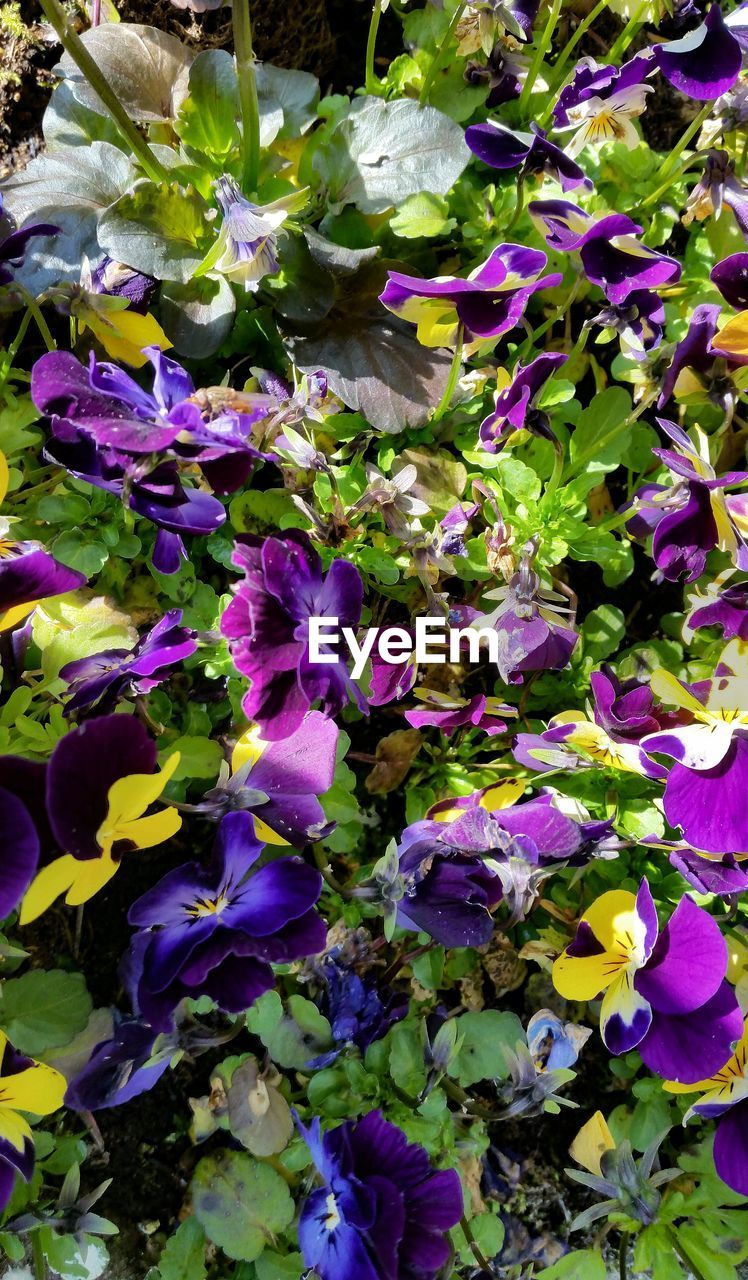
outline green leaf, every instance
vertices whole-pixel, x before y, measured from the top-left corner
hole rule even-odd
[[[274,1062],[283,1067],[290,1067],[300,1070],[312,1059],[331,1046],[332,1038],[330,1024],[313,1003],[298,995],[291,996],[288,1002],[288,1013],[284,1012],[280,996],[275,991],[264,994],[248,1011],[247,1022],[250,1031],[259,1036]]]
[[[166,282],[160,292],[161,319],[164,329],[179,355],[187,358],[204,359],[214,354],[231,332],[236,310],[236,302],[231,284],[223,277],[201,277],[184,284],[173,281]]]
[[[159,1260],[159,1270],[160,1280],[203,1280],[207,1274],[205,1262],[205,1234],[198,1220],[193,1216],[181,1223],[175,1233],[167,1242]]]
[[[537,1280],[606,1280],[606,1267],[600,1252],[592,1250],[581,1250],[566,1255],[550,1267],[538,1273]]]
[[[22,976],[5,981],[0,1000],[0,1026],[13,1044],[20,1052],[33,1056],[68,1044],[87,1024],[93,1005],[82,974],[55,970],[32,970]]]
[[[257,1280],[299,1280],[304,1270],[304,1264],[301,1254],[295,1253],[280,1255],[271,1251],[266,1251],[255,1263],[256,1268]]]
[[[500,1079],[506,1077],[509,1071],[506,1055],[507,1050],[512,1051],[517,1043],[525,1039],[521,1022],[514,1013],[492,1010],[465,1013],[455,1020],[462,1042],[454,1069],[454,1076],[464,1087],[485,1079]]]
[[[173,777],[173,781],[195,778],[206,779],[216,779],[223,759],[223,752],[220,745],[217,741],[203,737],[193,736],[182,736],[171,742],[162,754],[163,760],[178,750],[181,757]]]
[[[624,637],[626,628],[623,612],[614,605],[604,604],[592,610],[585,618],[581,628],[584,639],[585,653],[598,662],[604,660],[616,651]]]
[[[187,91],[188,70],[194,56],[191,50],[177,38],[155,27],[132,23],[105,22],[82,33],[80,38],[129,117],[134,121],[155,123],[169,121],[174,118]],[[79,102],[95,111],[102,111],[103,104],[69,53],[64,53],[55,71],[70,83]]]
[[[234,58],[224,49],[207,49],[198,54],[189,70],[189,94],[181,107],[175,130],[185,144],[211,156],[224,157],[241,141],[237,122],[239,115],[239,93]]]
[[[390,221],[390,228],[397,237],[408,239],[446,235],[456,226],[456,219],[448,217],[449,207],[447,202],[443,197],[425,192],[420,192],[401,201],[396,213]]]
[[[596,396],[592,404],[581,413],[570,440],[570,460],[565,479],[581,473],[606,472],[618,466],[629,444],[629,427],[627,422],[632,410],[630,395],[621,387],[611,387]]]
[[[294,1214],[294,1204],[285,1181],[273,1168],[239,1152],[223,1151],[199,1161],[191,1186],[195,1214],[210,1240],[224,1250],[229,1257],[238,1260],[253,1261],[259,1257],[268,1243],[292,1222]]]
[[[411,1096],[417,1096],[426,1084],[426,1070],[424,1058],[424,1045],[420,1027],[409,1021],[396,1024],[391,1030],[387,1038],[390,1046],[390,1071],[395,1084]]]
[[[185,188],[175,184],[164,186],[142,179],[126,194],[112,204],[99,221],[98,236],[101,249],[111,257],[157,279],[187,283],[204,259],[210,236],[206,220],[207,206],[201,196],[191,187]]]

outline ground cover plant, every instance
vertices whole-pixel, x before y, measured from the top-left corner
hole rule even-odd
[[[18,5],[0,7],[4,35],[56,57],[41,146],[0,184],[0,926],[0,1270],[23,1280],[486,1280],[490,1278],[736,1280],[748,1258],[748,863],[748,176],[748,6],[680,0],[373,1],[356,86],[331,90],[304,67],[256,60],[249,0],[173,0],[181,26],[122,20],[111,0],[41,0],[44,21],[30,29]]]

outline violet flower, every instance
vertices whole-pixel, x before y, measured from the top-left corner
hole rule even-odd
[[[716,99],[731,89],[739,77],[742,66],[742,51],[740,43],[725,23],[719,3],[712,3],[703,22],[693,31],[678,40],[654,46],[654,54],[657,66],[669,83],[689,97],[703,101]]]
[[[647,881],[643,879],[637,894],[615,889],[602,895],[583,914],[574,939],[554,964],[553,979],[556,988],[567,1000],[591,1001],[604,991],[600,1015],[601,1036],[610,1052],[617,1055],[637,1049],[648,1069],[681,1082],[694,1082],[722,1067],[730,1056],[732,1044],[742,1031],[742,1015],[733,991],[725,979],[728,959],[727,946],[716,921],[687,896],[680,901],[665,929],[660,932],[655,905]]]
[[[665,322],[665,309],[661,298],[654,292],[645,289],[630,293],[624,302],[618,305],[609,304],[587,323],[600,326],[611,335],[618,334],[622,354],[627,358],[643,362],[652,350],[658,347],[662,340]]]
[[[396,992],[390,989],[380,990],[375,979],[367,974],[362,977],[341,961],[333,950],[325,959],[319,968],[323,986],[315,1001],[330,1024],[334,1041],[340,1046],[354,1045],[363,1055],[371,1044],[383,1038],[391,1026],[405,1017],[409,1009],[409,1000],[406,992]],[[339,1048],[315,1060],[311,1065],[317,1068],[328,1065],[339,1056]]]
[[[734,570],[729,569],[713,580],[706,583],[703,589],[696,586],[688,600],[688,609],[683,626],[684,639],[690,644],[695,631],[707,627],[719,627],[725,641],[737,638],[748,641],[748,580],[730,583]]]
[[[479,432],[481,443],[488,453],[499,453],[516,433],[526,429],[530,434],[556,443],[547,414],[536,406],[548,379],[567,361],[568,356],[558,353],[545,353],[538,356],[526,366],[517,365],[512,378],[508,385],[496,389],[494,411],[481,422]]]
[[[113,711],[120,697],[129,692],[139,696],[147,693],[167,678],[169,669],[194,654],[197,648],[195,632],[181,625],[182,610],[171,610],[148,632],[140,638],[132,650],[122,648],[102,651],[66,664],[60,671],[60,678],[68,683],[70,695],[63,712],[67,716],[89,712],[95,708],[98,713]]]
[[[424,1148],[408,1141],[400,1129],[385,1120],[380,1111],[372,1111],[358,1121],[347,1121],[322,1135],[318,1118],[307,1128],[298,1124],[325,1185],[311,1193],[303,1203],[299,1223],[299,1243],[305,1264],[323,1280],[382,1280],[383,1276],[435,1280],[451,1253],[446,1233],[459,1222],[463,1212],[463,1193],[456,1170],[434,1171]]]
[[[663,381],[657,407],[663,407],[672,394],[679,398],[695,395],[707,396],[727,413],[732,411],[736,392],[731,375],[739,368],[748,364],[748,356],[728,355],[719,349],[718,319],[722,308],[714,304],[701,304],[693,310],[685,337],[677,344]]]
[[[47,765],[13,756],[0,756],[0,806],[4,817],[0,833],[0,919],[6,918],[18,905],[32,881],[41,857],[48,857],[56,843],[47,818],[45,800]]]
[[[530,176],[546,174],[560,183],[563,192],[583,185],[591,189],[593,184],[571,157],[549,140],[543,130],[533,123],[529,133],[509,129],[494,119],[467,127],[465,140],[471,151],[486,165],[499,170],[517,169],[517,183],[522,183]]]
[[[363,588],[358,570],[348,562],[337,558],[323,576],[322,563],[305,532],[289,530],[277,537],[242,536],[236,541],[232,561],[244,573],[244,580],[234,588],[235,596],[221,617],[221,631],[227,639],[236,668],[252,682],[242,702],[246,715],[260,725],[263,736],[272,741],[289,736],[298,728],[309,709],[319,700],[324,716],[335,717],[352,698],[363,713],[367,708],[366,699],[351,679],[341,655],[325,646],[330,662],[312,664],[309,657],[309,617],[335,617],[340,627],[357,627],[361,616]]]
[[[23,1113],[45,1116],[57,1111],[62,1105],[65,1088],[65,1078],[54,1068],[23,1055],[15,1049],[4,1032],[0,1031],[0,1211],[4,1210],[10,1199],[17,1174],[26,1182],[30,1182],[34,1171],[35,1153],[33,1133]]]
[[[711,216],[719,219],[724,205],[732,210],[738,225],[744,236],[748,236],[748,189],[735,175],[735,164],[725,150],[714,150],[707,157],[702,177],[690,192],[682,219],[684,225],[689,226],[695,219],[702,221]]]
[[[727,302],[738,311],[748,309],[748,252],[739,252],[729,256],[717,263],[710,273],[710,278],[717,287]]]
[[[404,717],[411,726],[418,729],[430,726],[438,727],[443,733],[448,734],[460,727],[473,727],[481,730],[491,737],[506,732],[507,726],[503,717],[514,718],[517,714],[516,708],[502,702],[497,698],[477,694],[470,698],[448,695],[432,689],[422,687],[415,690],[415,696],[422,702],[422,708],[405,712]]]
[[[573,77],[561,92],[553,110],[554,128],[558,131],[577,130],[570,145],[565,148],[568,156],[576,156],[587,144],[608,141],[621,141],[631,150],[639,144],[639,135],[631,122],[645,111],[647,95],[654,92],[654,87],[644,83],[646,77],[652,74],[656,68],[651,49],[636,55],[620,67],[597,64],[593,58],[583,58],[576,66]]]
[[[288,217],[304,207],[307,197],[306,190],[298,191],[266,205],[258,205],[245,198],[235,181],[230,176],[224,175],[215,183],[215,194],[222,216],[219,236],[194,275],[198,276],[210,273],[223,275],[231,281],[242,285],[246,291],[256,292],[263,278],[279,271],[277,255],[278,234]]]
[[[136,988],[138,1009],[154,1029],[167,1031],[172,1027],[174,1012],[183,997],[209,996],[223,1011],[241,1013],[274,984],[272,963],[284,963],[320,952],[325,946],[326,924],[314,911],[323,881],[319,873],[297,857],[284,857],[255,867],[264,849],[255,836],[251,814],[236,812],[222,818],[210,867],[192,861],[171,871],[134,903],[128,914],[129,923],[146,932],[136,934],[130,949],[139,975]]]
[[[579,251],[582,267],[589,281],[600,286],[612,304],[621,305],[633,293],[679,279],[682,269],[677,260],[650,248],[636,238],[643,228],[623,214],[590,215],[570,202],[562,200],[532,201],[528,207],[530,215],[550,246],[564,252]]]
[[[483,601],[500,601],[494,610],[486,615],[481,614],[469,625],[477,629],[493,627],[499,635],[498,671],[504,683],[523,683],[525,675],[533,671],[560,670],[567,666],[578,641],[578,634],[573,628],[573,611],[562,594],[542,586],[539,576],[532,568],[532,551],[523,554],[519,568],[506,585],[485,593]],[[571,626],[565,624],[564,617],[570,617]]]
[[[156,1031],[140,1018],[118,1018],[111,1037],[95,1045],[87,1064],[69,1081],[64,1104],[76,1112],[90,1112],[121,1105],[152,1089],[169,1067],[177,1047],[173,1037],[158,1037]]]
[[[90,273],[90,280],[81,282],[93,292],[127,299],[129,310],[142,315],[146,314],[154,296],[158,283],[156,278],[145,274],[105,256]]]
[[[748,1196],[748,1022],[732,1057],[717,1071],[696,1083],[679,1083],[677,1079],[665,1081],[665,1091],[681,1094],[698,1090],[702,1095],[690,1108],[684,1117],[684,1125],[692,1116],[716,1121],[713,1152],[716,1172],[726,1185],[740,1196]]]
[[[427,503],[408,493],[417,482],[418,476],[417,468],[412,464],[405,465],[390,477],[386,477],[373,463],[366,461],[365,466],[367,486],[362,496],[353,503],[348,514],[376,510],[380,512],[388,532],[401,539],[407,538],[410,533],[410,519],[430,514],[430,509]]]
[[[22,266],[25,249],[29,240],[38,236],[56,235],[60,230],[57,225],[40,223],[26,225],[20,229],[14,229],[4,211],[2,194],[0,192],[0,288],[13,282],[13,269]]]
[[[455,346],[461,327],[468,343],[497,338],[520,323],[530,297],[539,289],[548,288],[561,282],[561,275],[540,276],[547,263],[546,253],[509,243],[495,248],[486,261],[464,278],[450,276],[421,279],[391,270],[380,300],[387,309],[400,318],[416,324],[418,341],[427,346]]]

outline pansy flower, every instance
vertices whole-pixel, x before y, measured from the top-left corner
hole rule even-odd
[[[56,235],[60,229],[57,225],[41,223],[30,223],[19,229],[15,229],[4,210],[2,194],[0,192],[0,287],[10,284],[13,279],[13,269],[22,266],[25,250],[29,240],[35,237]]]
[[[748,581],[731,582],[734,572],[731,567],[701,588],[697,583],[688,598],[688,609],[683,626],[684,639],[689,644],[696,630],[706,627],[719,627],[725,641],[737,638],[748,642]]]
[[[446,1233],[458,1223],[463,1213],[463,1194],[456,1170],[434,1171],[425,1148],[408,1141],[400,1129],[384,1119],[380,1111],[372,1111],[357,1121],[348,1121],[322,1135],[318,1118],[307,1128],[299,1126],[324,1185],[311,1193],[303,1203],[299,1223],[299,1242],[305,1265],[323,1280],[383,1280],[384,1276],[435,1280],[451,1253]]]
[[[222,275],[232,282],[242,285],[246,291],[256,292],[264,276],[276,274],[279,269],[277,254],[278,233],[290,215],[301,210],[307,202],[307,189],[292,194],[265,205],[257,205],[244,197],[235,181],[225,174],[215,183],[215,194],[222,216],[220,231],[214,244],[194,274],[198,276],[210,273]]]
[[[628,296],[620,305],[609,304],[587,323],[601,326],[605,332],[599,337],[598,342],[617,334],[619,339],[621,352],[626,358],[644,362],[649,352],[659,346],[663,336],[665,321],[665,309],[662,300],[655,292],[648,290],[638,290]]]
[[[709,1077],[692,1084],[669,1079],[664,1082],[665,1090],[672,1093],[700,1092],[703,1096],[691,1106],[684,1118],[684,1124],[693,1116],[716,1121],[713,1152],[716,1171],[721,1179],[734,1191],[743,1196],[748,1196],[748,1022],[732,1057],[717,1071]]]
[[[493,412],[481,422],[479,432],[481,443],[488,452],[497,453],[519,432],[526,431],[532,435],[556,442],[546,414],[536,406],[548,379],[567,361],[568,356],[560,353],[545,353],[538,356],[526,366],[517,365],[511,380],[506,386],[497,386]]]
[[[693,311],[686,334],[676,347],[664,378],[658,404],[660,409],[672,395],[679,399],[695,396],[703,399],[706,395],[727,412],[731,411],[736,394],[733,377],[738,368],[748,363],[748,350],[731,352],[731,331],[727,326],[718,333],[719,306],[714,304],[700,304]],[[740,320],[737,316],[728,325]]]
[[[145,274],[116,261],[105,255],[90,274],[90,282],[88,286],[92,291],[126,299],[131,312],[145,315],[159,283],[156,278]]]
[[[349,965],[344,964],[334,950],[325,957],[318,971],[323,985],[316,999],[319,1008],[330,1024],[333,1039],[338,1046],[354,1045],[363,1055],[371,1044],[383,1038],[391,1026],[405,1017],[409,1009],[409,1000],[406,992],[397,992],[389,988],[380,989],[374,977],[366,974],[360,976]],[[311,1065],[317,1068],[328,1065],[339,1056],[340,1047],[318,1057]]]
[[[232,753],[230,771],[227,765],[223,767],[216,787],[210,790],[194,810],[216,819],[231,811],[238,810],[253,814],[255,836],[266,844],[302,846],[327,837],[336,825],[327,821],[319,797],[329,790],[333,782],[339,733],[336,724],[318,711],[309,711],[296,730],[287,737],[279,740],[265,740],[256,725],[247,730],[237,741]]]
[[[652,555],[658,569],[666,579],[676,581],[683,576],[686,582],[695,581],[704,571],[708,554],[717,547],[728,554],[736,567],[748,568],[748,514],[745,495],[727,495],[724,490],[748,481],[748,472],[728,472],[718,477],[709,457],[709,439],[698,427],[694,428],[695,444],[679,425],[664,419],[658,419],[658,423],[674,443],[675,449],[658,449],[652,450],[668,467],[674,477],[671,485],[651,483],[641,486],[635,495],[627,528],[633,537],[643,538],[652,533]]]
[[[499,635],[498,668],[502,680],[507,683],[523,683],[525,675],[533,671],[560,670],[567,666],[578,641],[578,634],[573,628],[573,612],[565,598],[553,589],[545,587],[531,565],[531,553],[522,556],[519,568],[506,585],[485,593],[483,601],[499,601],[491,613],[478,615],[469,625],[474,629],[494,628]]]
[[[745,644],[734,639],[723,652],[717,674],[710,680],[689,686],[664,669],[655,670],[651,679],[653,692],[662,701],[677,707],[687,714],[686,722],[643,738],[642,747],[648,752],[669,756],[673,762],[668,769],[664,798],[664,813],[671,826],[681,828],[684,838],[691,847],[702,853],[744,855],[748,852],[748,812],[744,803],[748,781],[748,703],[746,696],[748,669]]]
[[[37,542],[28,540],[16,541],[9,536],[12,526],[8,519],[0,516],[0,633],[14,627],[26,618],[41,600],[77,589],[87,582],[85,575],[58,562]],[[9,471],[6,457],[0,451],[0,505],[4,500],[8,489]]]
[[[597,215],[588,214],[572,203],[562,200],[532,201],[528,207],[530,215],[550,246],[564,252],[578,251],[587,280],[602,288],[610,302],[619,306],[634,292],[675,281],[680,277],[681,267],[677,260],[646,246],[637,238],[642,229],[626,215],[617,213]]]
[[[678,40],[654,46],[654,53],[657,66],[669,83],[689,97],[699,100],[708,101],[718,98],[732,88],[739,77],[742,65],[742,50],[739,42],[726,24],[719,3],[712,3],[703,22],[694,30]]]
[[[610,1052],[617,1055],[637,1049],[648,1069],[682,1082],[695,1081],[723,1066],[742,1027],[741,1013],[730,984],[726,983],[727,949],[718,924],[686,895],[676,908],[667,926],[660,932],[655,906],[646,878],[636,894],[620,889],[604,893],[583,913],[573,941],[553,965],[553,981],[558,993],[568,1000],[590,1001],[604,993],[599,1017],[602,1037]]]
[[[539,0],[467,0],[465,10],[456,28],[459,55],[463,56],[482,50],[488,57],[499,39],[510,37],[523,43],[532,40],[532,28],[539,6]]]
[[[121,1018],[117,1015],[111,1036],[95,1045],[87,1063],[70,1079],[65,1096],[65,1106],[79,1112],[94,1111],[124,1104],[154,1087],[169,1067],[178,1047],[173,1037],[159,1036],[151,1026],[139,1018]]]
[[[710,274],[710,278],[720,291],[727,302],[737,310],[748,310],[748,252],[738,252],[723,259],[715,265]]]
[[[171,805],[150,814],[146,813],[159,798],[179,763],[179,752],[172,753],[161,770],[156,771],[156,747],[143,725],[128,715],[113,715],[90,721],[61,738],[51,756],[46,770],[45,808],[56,844],[66,852],[38,870],[21,904],[20,924],[28,924],[42,914],[62,893],[68,905],[80,906],[100,891],[116,873],[123,855],[131,851],[151,848],[174,836],[183,820]]]
[[[414,695],[422,704],[419,709],[406,711],[403,716],[411,726],[418,729],[430,726],[438,727],[443,733],[448,734],[460,727],[474,727],[491,736],[506,732],[507,726],[504,717],[514,718],[517,714],[517,708],[501,702],[498,698],[477,694],[470,698],[463,698],[424,687],[414,689]]]
[[[256,867],[264,848],[254,834],[252,816],[239,812],[226,815],[220,824],[211,865],[190,862],[174,869],[135,902],[128,915],[129,922],[140,930],[132,942],[132,960],[137,972],[137,1004],[143,1017],[157,1030],[170,1030],[177,1006],[184,997],[210,996],[221,1009],[235,1014],[246,1009],[275,982],[271,966],[317,954],[325,948],[326,924],[315,911],[322,883],[321,874],[297,857],[284,857]]]
[[[89,712],[94,708],[99,714],[114,710],[119,698],[129,692],[139,696],[146,694],[166,679],[170,668],[194,654],[197,648],[195,632],[181,625],[182,610],[171,610],[129,650],[120,648],[101,651],[66,664],[60,671],[60,678],[68,684],[69,697],[64,710],[66,716]]]
[[[445,276],[423,279],[391,271],[380,300],[387,309],[400,318],[416,324],[418,341],[429,347],[456,346],[461,328],[469,345],[484,340],[494,340],[520,323],[530,297],[539,289],[548,288],[561,282],[560,274],[541,275],[548,261],[544,252],[512,244],[501,244],[466,278]]]
[[[711,151],[707,157],[703,174],[699,181],[691,190],[682,219],[684,225],[689,226],[694,219],[702,221],[711,216],[719,219],[724,205],[732,211],[743,236],[748,235],[748,189],[735,177],[735,163],[724,150]]]
[[[559,1069],[571,1068],[577,1061],[582,1048],[592,1034],[591,1029],[571,1022],[565,1022],[549,1009],[541,1009],[529,1019],[526,1032],[527,1044],[534,1065],[538,1071],[551,1071]]]
[[[655,69],[652,53],[647,49],[619,67],[598,64],[591,58],[583,58],[577,65],[570,83],[563,88],[553,110],[554,127],[558,132],[575,130],[574,137],[565,150],[568,156],[576,156],[587,144],[608,141],[622,142],[630,151],[639,144],[639,136],[632,122],[645,111],[648,94],[654,92],[654,87],[643,82]]]
[[[64,1077],[55,1069],[18,1053],[13,1047],[4,1032],[0,1031],[0,1212],[10,1201],[16,1174],[29,1183],[33,1172],[35,1156],[33,1133],[22,1112],[45,1117],[62,1107],[66,1084]]]
[[[0,833],[0,919],[4,919],[17,907],[34,876],[41,857],[49,855],[56,845],[47,818],[45,805],[46,765],[19,757],[5,755],[0,757],[0,810],[4,816]]]
[[[494,119],[467,127],[465,140],[471,151],[486,165],[499,170],[516,169],[518,183],[533,175],[548,175],[560,183],[563,192],[581,186],[591,188],[593,184],[570,156],[549,140],[543,130],[533,123],[530,133],[510,129]]]
[[[276,537],[263,538],[244,534],[236,541],[232,561],[244,573],[244,580],[234,588],[235,596],[221,617],[221,627],[237,669],[252,682],[242,704],[249,719],[257,722],[265,739],[275,740],[289,736],[299,727],[309,709],[318,701],[325,716],[335,717],[351,699],[365,712],[367,700],[352,681],[341,653],[326,646],[327,663],[310,662],[309,623],[310,617],[336,617],[339,627],[357,627],[362,612],[363,586],[357,568],[345,560],[335,558],[326,574],[322,573],[322,563],[305,532],[291,529]]]

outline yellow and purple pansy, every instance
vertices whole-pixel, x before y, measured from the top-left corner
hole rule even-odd
[[[715,920],[687,896],[680,901],[666,927],[660,932],[656,909],[646,878],[642,880],[637,895],[622,889],[605,892],[583,914],[573,940],[553,965],[553,980],[557,991],[567,999],[586,1003],[603,994],[599,1025],[605,1045],[615,1055],[638,1049],[646,1067],[687,1084],[723,1067],[742,1028],[742,1018],[734,992],[725,979],[728,961],[727,946]]]
[[[62,1106],[67,1081],[57,1070],[18,1053],[12,1046],[4,1032],[0,1031],[0,1211],[6,1207],[11,1195],[16,1175],[20,1175],[26,1182],[30,1181],[33,1172],[35,1155],[32,1130],[23,1113],[46,1117]]]
[[[742,1196],[748,1196],[748,1022],[745,1030],[731,1058],[713,1075],[694,1084],[684,1085],[672,1080],[665,1081],[664,1087],[668,1092],[679,1093],[700,1091],[703,1096],[691,1106],[684,1119],[684,1124],[692,1115],[717,1121],[714,1142],[714,1160],[717,1173],[728,1186]]]

